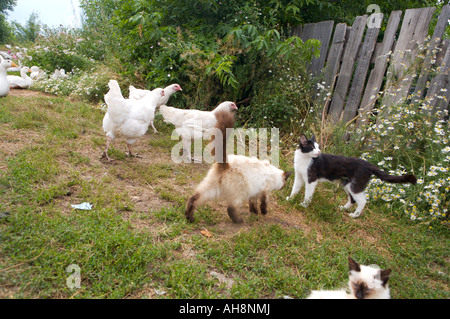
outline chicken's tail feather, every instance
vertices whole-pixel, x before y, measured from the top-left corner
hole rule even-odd
[[[163,117],[166,122],[168,121],[168,114],[171,107],[169,107],[165,105],[161,105],[159,110]]]
[[[180,110],[176,108],[165,105],[160,105],[159,110],[162,116],[163,116],[164,122],[169,123],[170,123],[176,126],[180,126],[182,123],[182,118],[180,119],[181,110]]]
[[[121,117],[123,113],[126,109],[125,104],[125,100],[122,95],[120,87],[117,81],[115,80],[110,80],[108,84],[110,90],[105,94],[104,99],[107,105],[107,111],[113,115],[112,118],[114,118]]]
[[[108,85],[110,89],[105,95],[105,101],[108,105],[108,102],[115,98],[123,99],[123,95],[122,95],[120,87],[117,81],[115,80],[110,80],[108,84]]]

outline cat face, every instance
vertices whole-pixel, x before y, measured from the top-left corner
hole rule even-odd
[[[353,296],[358,299],[367,299],[376,298],[383,294],[388,293],[387,283],[392,269],[381,270],[383,269],[378,269],[368,266],[360,265],[349,257],[349,263],[350,271],[349,280],[349,287],[351,291]]]
[[[287,181],[287,180],[289,177],[293,172],[291,171],[287,172],[283,172],[282,177],[283,184],[282,188],[286,185]]]
[[[275,169],[277,170],[269,174],[273,176],[268,176],[267,180],[273,180],[276,182],[272,185],[271,189],[274,190],[279,190],[283,188],[286,184],[289,177],[293,172],[287,172],[277,169]]]
[[[304,134],[300,138],[300,142],[299,147],[302,153],[309,156],[313,158],[315,158],[319,156],[321,151],[320,152],[319,144],[315,141],[315,137],[314,135],[308,140]]]

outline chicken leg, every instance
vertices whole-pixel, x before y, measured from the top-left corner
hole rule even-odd
[[[127,147],[129,152],[128,152],[127,156],[141,158],[143,157],[137,154],[134,154],[131,149],[131,144],[127,143]]]
[[[110,159],[108,155],[108,150],[110,145],[112,141],[112,139],[109,135],[107,138],[107,139],[105,151],[103,153],[101,157],[101,159],[106,158],[107,161],[110,162],[114,160],[112,159]]]
[[[153,122],[152,124],[151,122],[151,126],[153,129],[155,134],[158,133],[159,133],[154,126]]]

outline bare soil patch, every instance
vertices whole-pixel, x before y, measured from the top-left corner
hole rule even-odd
[[[10,89],[10,91],[8,95],[14,96],[29,97],[45,96],[50,97],[55,96],[50,94],[38,91],[34,91],[30,89]]]

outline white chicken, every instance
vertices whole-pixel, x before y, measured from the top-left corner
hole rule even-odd
[[[108,93],[104,96],[107,107],[107,111],[103,120],[103,128],[107,137],[106,149],[101,157],[111,161],[108,155],[108,150],[111,142],[117,137],[125,137],[129,153],[127,154],[131,156],[141,157],[132,153],[131,146],[136,140],[147,132],[149,126],[153,124],[156,106],[160,98],[164,96],[164,89],[155,89],[152,94],[148,94],[140,100],[125,99],[122,94],[119,84],[116,80],[110,80],[108,84],[110,89]]]
[[[220,103],[213,111],[204,111],[193,109],[180,109],[163,105],[160,106],[160,110],[165,122],[175,125],[177,134],[182,137],[183,145],[183,155],[192,161],[191,152],[191,146],[192,140],[196,140],[201,139],[205,136],[210,135],[211,131],[215,126],[217,122],[216,120],[215,113],[219,111],[226,111],[233,112],[237,110],[237,107],[235,103],[230,101]]]
[[[181,85],[177,84],[172,84],[164,88],[164,93],[165,93],[164,97],[162,97],[158,103],[157,107],[167,104],[167,103],[169,99],[172,94],[178,91],[182,91]],[[147,94],[152,92],[153,90],[138,89],[131,85],[129,87],[129,98],[137,100],[142,98]]]
[[[167,103],[169,99],[172,94],[178,91],[182,91],[181,85],[177,84],[173,84],[164,88],[164,96],[160,98],[159,102],[157,104],[157,108]],[[148,94],[150,94],[157,89],[152,90],[138,89],[131,85],[129,87],[129,98],[132,100],[137,100],[141,99],[147,95]],[[158,133],[152,122],[151,125],[154,131],[154,133]]]
[[[31,70],[27,67],[25,66],[21,68],[20,72],[20,76],[12,75],[7,75],[7,79],[10,84],[10,88],[21,89],[27,89],[33,84],[33,80],[27,75],[27,73],[31,73]]]

